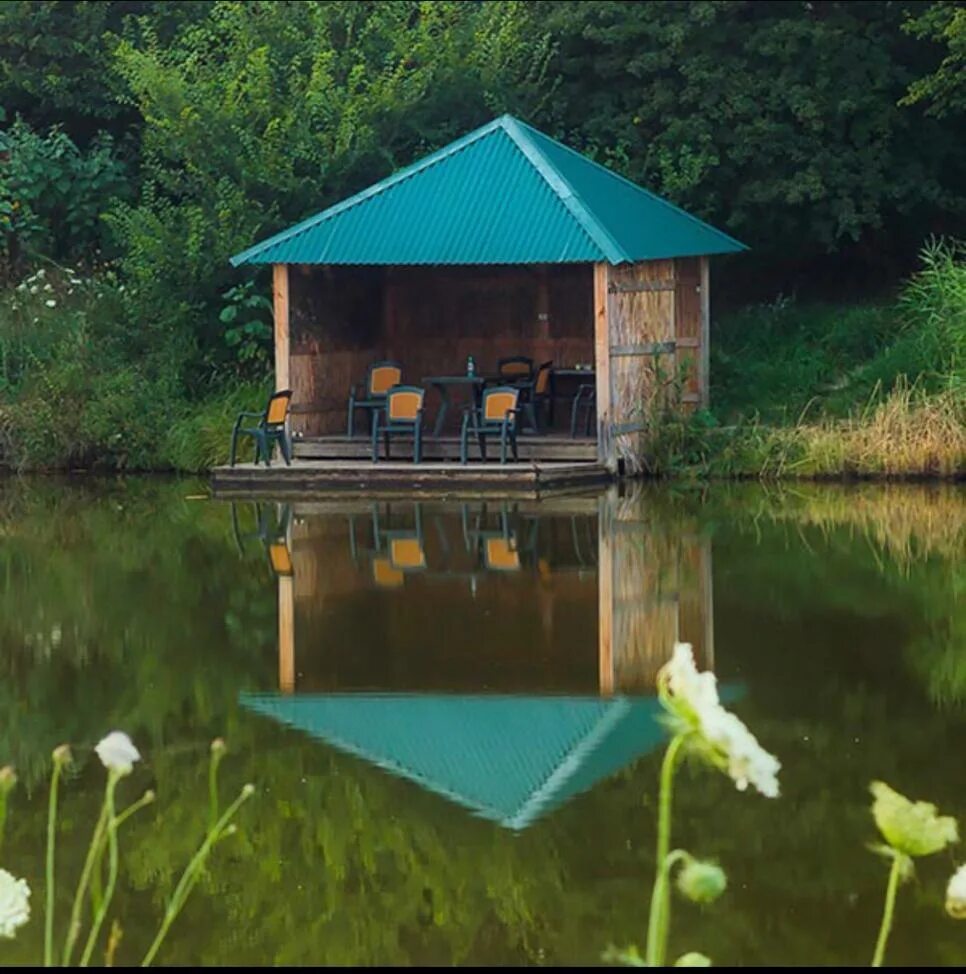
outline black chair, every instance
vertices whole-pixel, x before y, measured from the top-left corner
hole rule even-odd
[[[512,356],[498,359],[497,372],[500,382],[505,385],[514,385],[532,383],[534,376],[534,362],[532,358],[525,356]]]
[[[584,435],[591,436],[592,426],[596,412],[596,384],[585,383],[580,385],[572,402],[570,432],[572,438],[576,438],[579,418],[582,410],[584,419]]]

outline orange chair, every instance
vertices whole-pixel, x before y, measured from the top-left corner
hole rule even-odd
[[[374,421],[373,416],[385,406],[386,396],[390,388],[402,382],[402,370],[399,363],[387,360],[373,363],[368,367],[365,386],[361,389],[354,385],[349,389],[347,434],[350,439],[354,436],[354,423],[355,411],[360,408],[368,411],[370,418],[370,431]]]
[[[260,413],[250,412],[243,412],[238,415],[232,433],[230,453],[230,466],[235,466],[237,442],[240,435],[252,436],[256,443],[255,463],[264,458],[265,466],[270,466],[270,457],[273,445],[278,444],[286,464],[291,465],[291,451],[285,426],[292,394],[291,390],[281,390],[271,395],[264,411]],[[255,426],[243,427],[242,423],[247,419],[259,419]]]
[[[506,463],[508,447],[512,449],[513,459],[518,461],[517,436],[520,392],[519,388],[508,386],[498,386],[484,390],[479,408],[472,406],[465,409],[461,428],[460,459],[464,465],[468,460],[468,441],[470,435],[475,435],[479,443],[481,459],[486,460],[486,436],[500,436],[500,463]]]
[[[378,462],[378,442],[380,433],[384,439],[386,460],[390,459],[390,440],[393,435],[413,435],[413,459],[415,464],[421,462],[422,446],[423,408],[425,392],[422,388],[414,386],[395,385],[387,391],[383,409],[375,413],[375,417],[372,428],[372,462]]]

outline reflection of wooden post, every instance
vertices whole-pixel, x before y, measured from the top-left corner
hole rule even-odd
[[[613,503],[610,494],[601,497],[598,503],[598,635],[599,691],[601,695],[608,696],[613,694],[614,686],[613,629],[614,601],[613,570],[614,566],[613,549],[613,525],[609,505]]]
[[[290,323],[288,266],[284,264],[274,264],[273,269],[274,342],[275,350],[275,387],[277,391],[290,388]]]
[[[279,664],[279,690],[284,693],[292,693],[295,688],[295,650],[294,627],[294,578],[290,575],[278,576],[278,642]]]

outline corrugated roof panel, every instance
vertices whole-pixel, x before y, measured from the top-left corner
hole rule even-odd
[[[587,210],[608,232],[629,259],[640,260],[720,254],[747,249],[740,242],[677,207],[523,123],[516,122],[526,138],[532,142],[544,158],[569,185]]]
[[[555,263],[608,261],[612,263],[743,250],[742,244],[509,116],[505,115],[357,195],[233,257],[232,264],[293,263],[342,265],[495,264]]]

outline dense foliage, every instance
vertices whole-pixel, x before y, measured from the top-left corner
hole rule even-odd
[[[755,258],[733,261],[719,276],[716,294],[732,303],[773,299],[778,291],[831,295],[889,287],[907,270],[928,234],[958,234],[966,211],[966,156],[962,151],[962,6],[945,2],[706,2],[456,2],[144,2],[42,2],[0,4],[0,273],[12,288],[53,261],[99,279],[108,263],[127,293],[123,302],[87,305],[89,387],[101,390],[103,377],[134,374],[145,390],[146,427],[159,431],[239,379],[265,379],[265,309],[238,323],[230,311],[252,271],[232,271],[227,258],[251,242],[356,190],[503,111],[512,112],[730,231],[753,246]],[[167,461],[155,431],[146,451],[113,452],[97,437],[71,453],[13,448],[12,459],[29,464],[92,462],[156,466]],[[29,387],[39,396],[40,374],[31,368],[25,382],[0,398],[0,422],[6,429]],[[0,343],[14,342],[21,325],[0,299]],[[75,330],[66,308],[59,342]],[[96,331],[107,328],[119,338],[103,344]],[[55,355],[50,367],[81,368]]]

